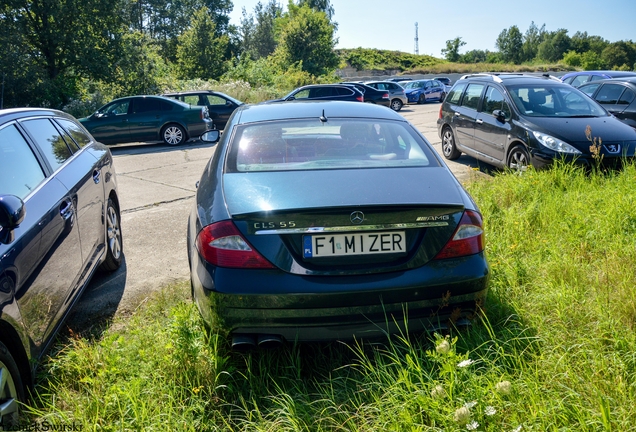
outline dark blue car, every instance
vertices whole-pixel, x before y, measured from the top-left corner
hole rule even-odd
[[[437,80],[414,80],[402,84],[409,103],[416,103],[420,104],[432,101],[443,101],[446,96],[446,86],[441,82]]]
[[[484,253],[483,219],[476,205],[421,133],[396,112],[377,105],[333,101],[241,106],[236,110],[200,180],[188,224],[187,244],[193,296],[207,326],[231,338],[233,347],[250,347],[295,342],[377,337],[400,331],[443,328],[451,321],[456,324],[467,323],[486,294],[489,269]]]
[[[584,71],[570,72],[563,75],[560,79],[564,82],[573,86],[578,87],[587,82],[608,79],[615,78],[636,77],[636,72],[622,71],[598,70],[593,71]]]
[[[118,192],[113,161],[109,148],[99,143],[72,117],[60,111],[41,109],[0,110],[0,429],[13,430],[17,421],[19,401],[24,401],[27,387],[33,386],[35,367],[69,312],[98,268],[111,272],[119,267],[123,258]]]

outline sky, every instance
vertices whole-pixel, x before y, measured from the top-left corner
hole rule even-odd
[[[460,37],[466,44],[458,52],[463,53],[475,49],[496,51],[495,42],[501,31],[515,24],[523,35],[533,21],[539,28],[545,23],[545,31],[555,31],[562,28],[568,30],[568,35],[572,36],[578,31],[599,36],[611,42],[622,40],[636,41],[636,27],[633,22],[636,15],[636,0],[606,0],[600,3],[596,0],[455,0],[451,1],[401,0],[330,0],[335,12],[333,20],[338,23],[336,48],[372,48],[415,53],[415,23],[418,22],[418,36],[419,54],[426,54],[442,58],[441,50],[446,47],[446,41]],[[234,8],[230,16],[231,23],[239,26],[243,6],[250,15],[259,0],[233,0]],[[285,9],[289,0],[279,0]],[[260,0],[265,5],[269,0]]]

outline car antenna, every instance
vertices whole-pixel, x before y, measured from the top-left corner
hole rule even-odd
[[[320,121],[324,123],[328,121],[328,120],[325,115],[324,109],[323,108],[322,114],[319,119],[320,119]]]

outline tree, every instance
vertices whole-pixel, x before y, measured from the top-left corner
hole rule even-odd
[[[301,6],[305,5],[317,11],[324,12],[327,16],[327,18],[331,21],[335,12],[333,7],[330,3],[330,0],[299,0],[298,5]]]
[[[227,35],[216,36],[216,25],[207,8],[202,6],[193,16],[191,26],[178,38],[177,53],[177,64],[180,75],[184,78],[218,79],[225,71],[224,56],[229,40]]]
[[[500,52],[504,61],[519,64],[521,60],[523,42],[521,32],[517,26],[513,25],[508,29],[504,29],[499,35],[496,41],[496,45]]]
[[[164,56],[171,61],[176,61],[176,51],[177,39],[184,31],[190,27],[190,23],[195,13],[202,8],[207,8],[209,14],[215,25],[215,31],[217,36],[228,33],[229,15],[233,7],[231,0],[137,0],[128,2],[128,9],[127,13],[130,20],[131,29],[143,32],[160,43]]]
[[[543,42],[539,45],[538,56],[541,59],[550,62],[557,62],[562,59],[565,54],[570,50],[570,39],[565,29],[559,29],[555,32],[551,32],[545,37]]]
[[[328,20],[326,13],[316,11],[305,5],[297,6],[290,0],[288,6],[288,12],[276,22],[280,29],[278,45],[273,55],[282,70],[295,65],[299,65],[301,69],[315,76],[323,75],[333,71],[339,65],[339,59],[334,50],[337,41],[334,37],[335,25]]]
[[[460,56],[460,62],[467,63],[479,63],[486,62],[489,51],[487,50],[471,50]]]
[[[458,62],[460,58],[459,52],[459,48],[467,44],[463,40],[462,42],[461,37],[456,37],[455,39],[446,41],[446,48],[441,50],[442,55],[444,55],[446,59],[451,62]]]
[[[35,0],[23,1],[11,0],[3,4],[0,16],[0,27],[4,28],[2,61],[14,61],[10,64],[28,68],[28,71],[15,71],[19,75],[28,75],[37,80],[25,83],[33,93],[35,88],[45,93],[47,105],[60,108],[77,90],[77,80],[81,77],[107,78],[111,72],[106,65],[116,60],[124,28],[122,24],[123,0]],[[13,42],[5,46],[4,41]]]
[[[631,70],[633,65],[636,61],[636,47],[631,41],[627,42],[625,41],[619,41],[609,44],[602,52],[601,57],[605,66],[609,69],[614,69]]]
[[[531,61],[535,59],[537,55],[539,45],[543,40],[546,34],[545,27],[544,23],[541,28],[537,27],[534,22],[533,21],[524,35],[523,39],[522,52],[522,61]]]
[[[242,52],[247,54],[252,59],[257,59],[269,56],[276,49],[275,26],[276,19],[282,17],[282,8],[277,4],[276,0],[271,0],[265,6],[259,1],[254,9],[254,15],[248,15],[243,8],[243,16],[241,20],[240,32],[242,41]]]

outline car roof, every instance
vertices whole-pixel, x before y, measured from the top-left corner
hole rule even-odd
[[[519,73],[476,73],[462,76],[456,83],[465,80],[481,80],[501,83],[507,85],[526,84],[541,81],[548,81],[554,84],[562,84],[562,81],[556,77],[548,74],[534,75]]]
[[[585,83],[578,87],[579,88],[586,86],[586,87],[592,85],[602,83],[610,83],[614,82],[619,83],[628,83],[634,85],[636,85],[636,74],[635,76],[631,76],[612,78],[605,79],[592,81],[589,81]]]
[[[236,110],[235,114],[239,124],[265,121],[319,117],[323,115],[327,118],[372,118],[405,121],[404,117],[393,111],[383,106],[351,101],[292,101],[278,104],[257,104],[243,105]]]
[[[50,116],[65,117],[71,119],[75,119],[74,117],[67,113],[58,110],[46,108],[23,107],[21,108],[16,108],[0,109],[0,123],[26,117],[37,116]]]
[[[604,75],[612,77],[619,77],[636,76],[636,72],[628,71],[599,70],[594,70],[592,71],[580,71],[570,72],[562,76],[562,78],[566,78],[571,76],[588,75]]]

